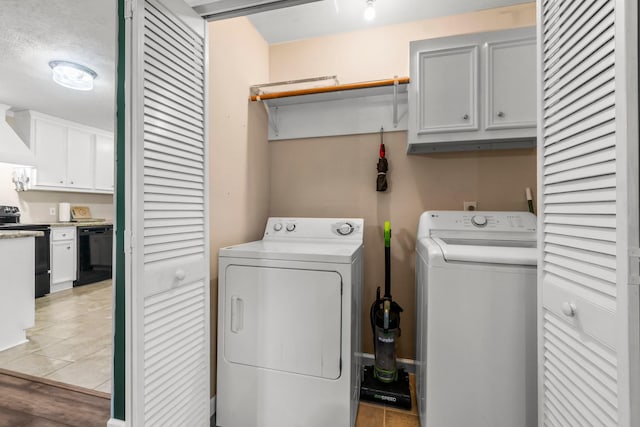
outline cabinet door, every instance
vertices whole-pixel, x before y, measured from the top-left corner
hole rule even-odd
[[[34,141],[37,166],[37,172],[35,185],[42,186],[64,186],[66,182],[67,156],[67,128],[47,121],[39,120],[34,120],[33,127],[35,135]]]
[[[437,133],[459,131],[472,131],[478,129],[478,49],[476,45],[419,52],[417,65],[418,81],[417,108],[418,134]]]
[[[114,187],[114,143],[113,138],[103,135],[96,135],[95,150],[95,189],[100,190],[113,191]]]
[[[491,42],[486,44],[486,58],[485,67],[487,92],[485,114],[485,129],[518,128],[536,128],[536,43],[535,36],[527,39],[502,42]]]
[[[68,129],[68,159],[67,186],[71,188],[82,188],[89,189],[93,187],[93,176],[94,172],[93,155],[94,135],[88,132],[72,128]]]
[[[76,276],[75,251],[75,240],[69,240],[67,241],[51,242],[51,283],[54,284],[71,281],[75,280]]]

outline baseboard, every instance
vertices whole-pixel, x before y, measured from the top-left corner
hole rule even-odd
[[[107,427],[126,427],[126,422],[122,420],[111,418],[107,423]]]
[[[213,417],[216,413],[216,396],[213,396],[210,400],[210,417]]]
[[[409,359],[398,358],[397,363],[398,367],[405,369],[409,373],[415,374],[416,370],[416,364],[415,360]],[[373,364],[376,357],[372,354],[366,353],[361,354],[363,361],[367,364]]]

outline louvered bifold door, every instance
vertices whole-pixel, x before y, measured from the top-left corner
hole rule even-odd
[[[206,23],[180,0],[137,0],[132,12],[131,93],[132,114],[131,123],[131,179],[132,313],[132,417],[134,426],[208,426],[210,414],[209,299],[208,202],[206,114]]]
[[[628,143],[620,116],[621,59],[617,52],[620,34],[618,0],[538,0],[539,77],[539,139],[538,143],[539,221],[539,423],[545,426],[629,426],[629,342],[620,329],[628,329],[629,279],[627,268],[629,243],[619,237],[625,233],[629,216],[627,194],[621,191],[620,183],[628,161],[626,148]]]

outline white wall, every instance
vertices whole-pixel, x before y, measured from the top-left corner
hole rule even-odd
[[[0,205],[18,206],[21,211],[21,223],[44,222],[57,222],[57,206],[61,202],[66,202],[76,205],[89,206],[93,218],[102,218],[112,220],[114,216],[113,195],[63,192],[35,191],[17,192],[12,181],[12,174],[14,166],[0,162]],[[56,212],[53,216],[49,214],[49,208],[55,208]]]
[[[216,379],[217,286],[218,280],[218,253],[220,247],[258,239],[262,236],[269,210],[269,156],[267,136],[267,119],[265,110],[259,105],[249,102],[249,86],[268,81],[269,50],[268,45],[246,17],[209,23],[210,101],[209,117],[210,137],[210,155],[211,297],[211,391],[215,395]]]

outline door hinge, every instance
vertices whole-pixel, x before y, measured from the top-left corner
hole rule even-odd
[[[633,259],[635,259],[636,262],[640,262],[640,248],[638,247],[630,247],[628,250],[629,257]],[[629,278],[629,284],[632,285],[640,285],[640,275],[635,274],[631,274]],[[630,260],[631,262],[634,260]]]
[[[130,19],[133,17],[134,7],[134,0],[125,0],[124,7],[125,7],[124,16],[125,19]]]
[[[124,253],[129,254],[133,253],[133,249],[135,244],[135,239],[133,233],[129,230],[125,230],[124,235]]]

